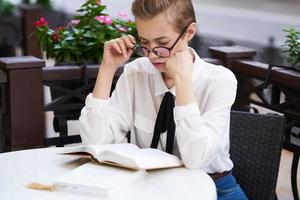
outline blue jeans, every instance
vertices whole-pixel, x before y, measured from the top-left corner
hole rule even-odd
[[[248,200],[248,199],[237,182],[236,181],[233,175],[230,172],[230,174],[216,180],[215,179],[215,183],[217,190],[217,200]]]

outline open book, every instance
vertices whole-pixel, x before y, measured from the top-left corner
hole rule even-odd
[[[109,196],[113,195],[117,193],[125,187],[135,181],[145,176],[148,173],[144,170],[129,170],[129,169],[113,167],[105,165],[101,165],[98,163],[92,161],[70,171],[62,176],[55,179],[53,183],[57,186],[60,186],[60,190],[68,192],[96,196],[100,195],[103,196]]]
[[[125,144],[103,144],[95,145],[81,146],[75,147],[64,152],[63,154],[86,153],[90,154],[94,159],[100,163],[103,163],[120,167],[139,170],[140,169],[148,170],[157,169],[168,168],[179,167],[183,165],[181,160],[177,157],[160,150],[151,148],[146,148],[142,149],[133,144],[123,143]]]

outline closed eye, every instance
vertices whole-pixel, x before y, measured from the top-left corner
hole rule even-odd
[[[169,42],[158,42],[158,45],[163,46],[167,45]]]
[[[146,45],[150,42],[142,41],[141,41],[140,44],[142,45]]]

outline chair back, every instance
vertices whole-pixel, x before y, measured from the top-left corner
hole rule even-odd
[[[230,138],[230,156],[234,164],[233,173],[244,191],[250,200],[273,200],[276,195],[276,186],[280,161],[282,144],[284,118],[282,116],[266,114],[268,115],[249,113],[247,112],[231,111]]]

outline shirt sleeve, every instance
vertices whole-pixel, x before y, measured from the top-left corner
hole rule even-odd
[[[86,97],[85,107],[82,109],[80,119],[79,117],[80,125],[80,133],[82,140],[83,144],[95,144],[102,143],[100,144],[115,143],[121,143],[126,141],[126,136],[130,128],[131,121],[132,117],[131,105],[129,102],[129,87],[124,72],[120,77],[118,81],[115,89],[111,97],[107,100],[96,99],[90,94]]]
[[[198,106],[197,101],[184,106],[178,106],[174,108],[174,118],[176,125],[176,135],[182,159],[186,167],[191,168],[203,168],[216,158],[219,153],[228,145],[229,132],[230,114],[231,107],[234,102],[236,94],[237,82],[233,74],[231,76],[221,79],[215,80],[212,85],[205,108],[201,113]]]

